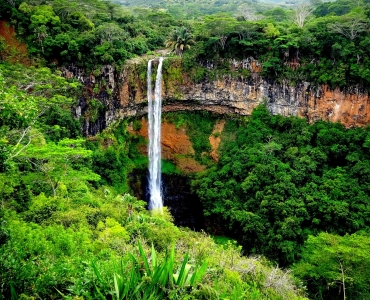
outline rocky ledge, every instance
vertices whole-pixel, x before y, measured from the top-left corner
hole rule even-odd
[[[163,83],[162,87],[163,111],[198,110],[205,110],[220,114],[231,114],[250,115],[253,109],[261,103],[265,103],[272,114],[280,114],[284,116],[299,116],[315,123],[318,119],[344,123],[345,127],[365,126],[370,123],[370,115],[369,94],[356,87],[348,88],[343,90],[337,89],[332,90],[326,85],[314,86],[308,82],[303,82],[295,86],[290,86],[287,82],[279,83],[265,80],[259,75],[261,70],[257,62],[250,58],[245,62],[239,62],[239,66],[247,69],[251,75],[246,78],[225,75],[214,80],[202,80],[197,83],[190,79],[187,73],[182,70],[181,62],[177,59],[168,58],[163,69]],[[101,101],[105,108],[95,120],[87,118],[85,124],[85,134],[93,135],[114,121],[129,116],[139,116],[147,113],[147,94],[146,71],[147,59],[137,59],[130,62],[119,72],[113,70],[111,66],[104,66],[101,71],[100,78],[103,78],[106,87],[100,86],[99,91],[95,97]],[[76,75],[84,82],[86,89],[91,92],[96,89],[97,79],[89,76]],[[80,116],[86,109],[87,105],[84,97],[75,111]],[[66,69],[65,74],[73,75],[76,71]],[[235,65],[235,61],[231,62]]]

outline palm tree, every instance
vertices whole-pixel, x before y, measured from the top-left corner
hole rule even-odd
[[[185,50],[190,48],[190,46],[195,44],[193,37],[190,31],[185,27],[178,27],[180,28],[175,28],[170,34],[165,42],[166,47],[170,47],[176,54],[182,57],[183,53]]]

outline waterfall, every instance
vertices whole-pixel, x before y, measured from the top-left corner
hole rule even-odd
[[[149,144],[148,148],[149,164],[149,192],[150,196],[149,205],[150,210],[156,209],[161,211],[163,206],[161,187],[161,146],[160,142],[161,138],[161,124],[162,80],[162,69],[163,57],[160,57],[157,72],[154,95],[154,99],[153,100],[151,79],[152,71],[152,60],[149,60],[148,65],[147,76],[148,92],[147,90],[148,98],[148,120],[149,124],[148,128]]]

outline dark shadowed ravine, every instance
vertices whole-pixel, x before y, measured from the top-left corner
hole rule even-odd
[[[162,191],[164,206],[168,207],[169,210],[174,218],[174,223],[178,226],[188,227],[197,231],[204,229],[204,221],[203,208],[197,195],[191,192],[190,184],[190,180],[187,176],[175,174],[162,174]],[[135,169],[129,176],[129,182],[133,195],[139,199],[145,200],[148,204],[149,199],[148,186],[148,177],[147,170],[141,170]]]

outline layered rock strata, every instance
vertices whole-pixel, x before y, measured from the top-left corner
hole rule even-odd
[[[182,71],[180,61],[168,58],[163,70],[163,111],[200,110],[205,110],[220,114],[229,114],[250,115],[255,107],[262,103],[266,103],[271,114],[279,114],[285,116],[296,116],[307,118],[311,123],[320,119],[335,122],[342,122],[346,127],[365,126],[370,123],[370,102],[369,94],[358,88],[338,89],[332,90],[326,85],[314,86],[308,82],[303,82],[295,86],[291,86],[287,83],[279,83],[265,80],[259,76],[261,68],[254,60],[248,64],[238,64],[250,71],[248,78],[225,76],[211,81],[204,79],[197,83],[189,79],[188,74]],[[95,122],[88,122],[85,126],[85,134],[90,135],[94,134],[114,121],[129,116],[138,116],[147,114],[146,79],[143,75],[147,61],[142,60],[127,64],[121,72],[113,72],[109,65],[102,68],[102,76],[106,79],[112,92],[108,95],[107,90],[103,88],[97,96],[106,107],[104,114]],[[78,114],[83,113],[85,104],[82,100],[76,110]],[[85,77],[88,79],[87,86],[94,88],[90,77]]]

